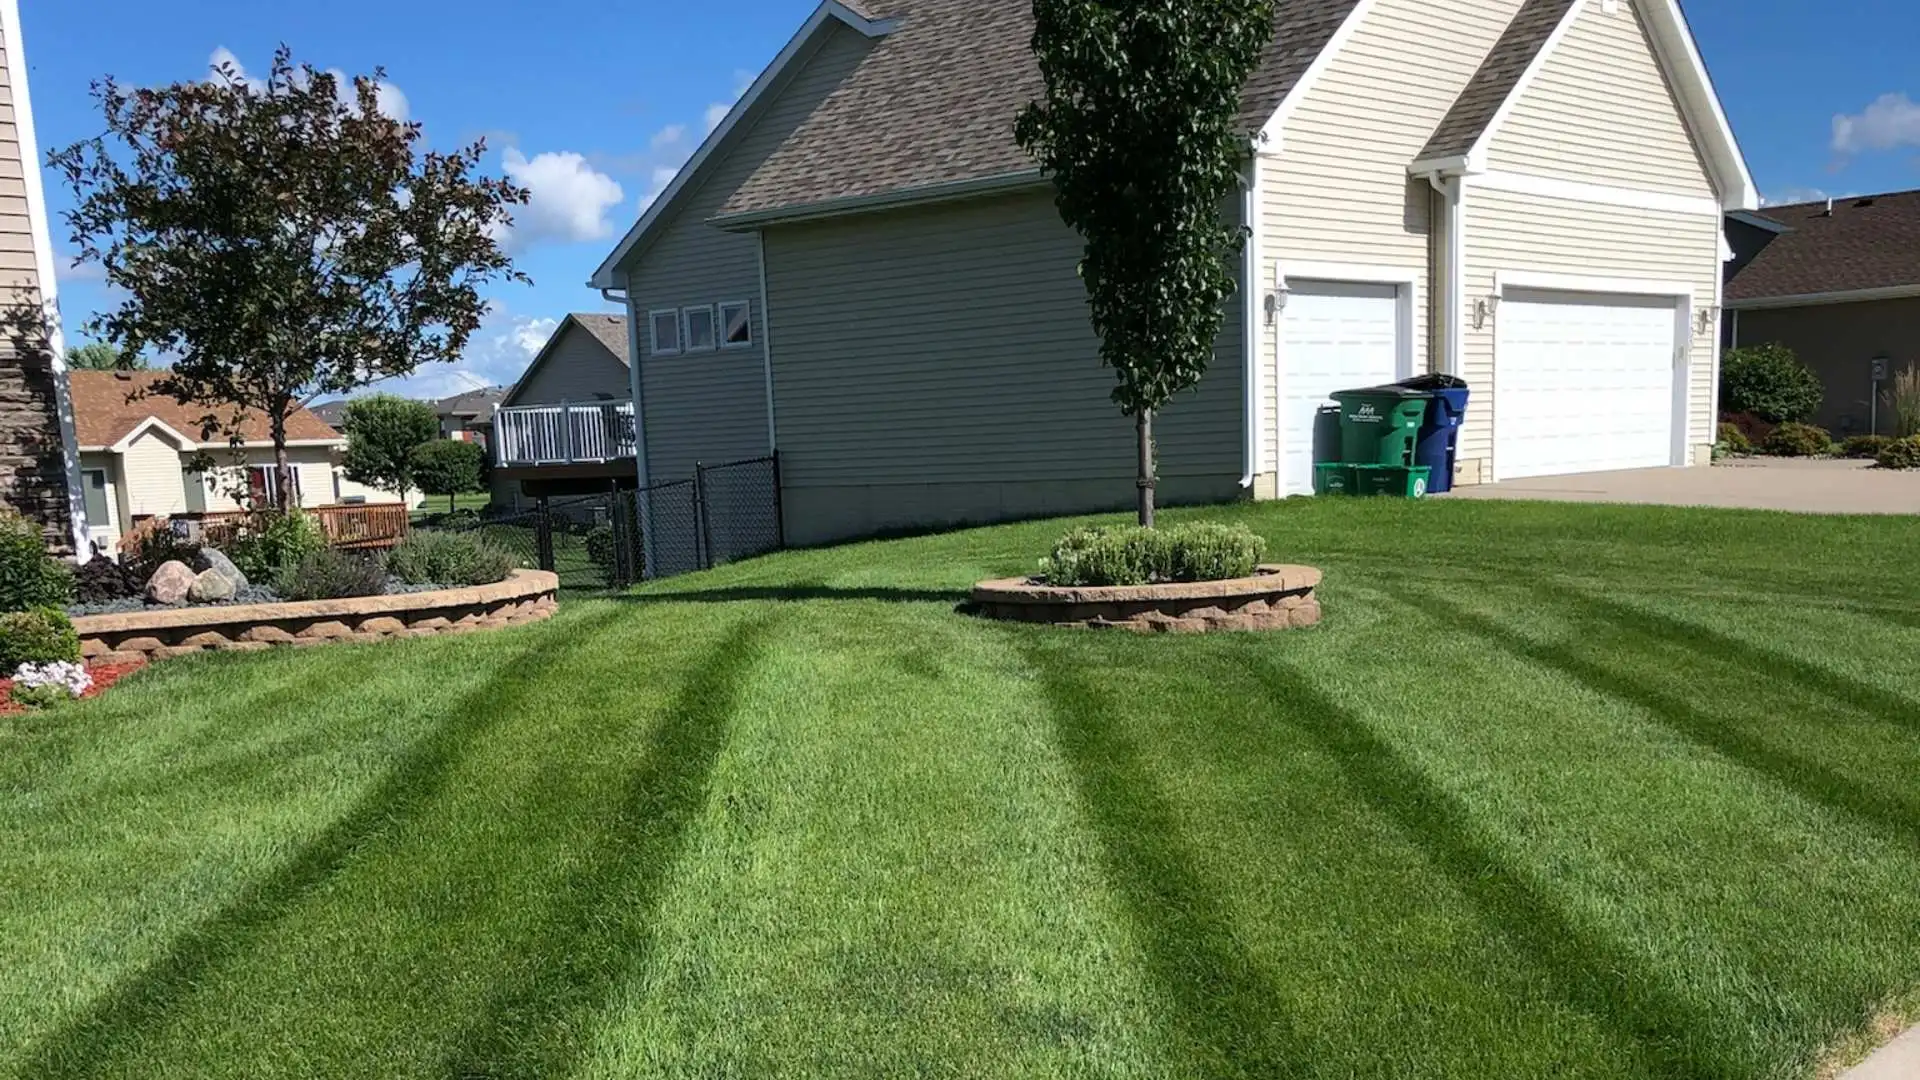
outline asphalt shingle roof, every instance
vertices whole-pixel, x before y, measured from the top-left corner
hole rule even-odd
[[[185,405],[167,395],[151,391],[151,383],[166,373],[162,372],[77,371],[69,373],[69,386],[78,444],[83,447],[111,446],[152,416],[187,438],[204,442],[224,443],[224,432],[203,433],[202,418],[213,414],[223,423],[234,414],[231,405]],[[344,437],[309,410],[301,407],[288,418],[286,433],[289,440],[339,440]],[[266,414],[249,410],[243,414],[242,432],[247,442],[264,442],[271,437]]]
[[[1828,217],[1826,201],[1767,207],[1762,215],[1789,227],[1790,231],[1777,235],[1727,283],[1726,299],[1735,301],[1920,285],[1920,190],[1834,200]]]
[[[720,212],[722,217],[843,200],[1036,171],[1036,165],[1013,140],[1014,119],[1021,107],[1041,94],[1043,84],[1029,44],[1034,25],[1029,0],[873,0],[864,6],[879,16],[899,19],[899,28],[878,40],[857,68],[821,105],[731,196]],[[1248,134],[1259,130],[1354,7],[1358,0],[1279,0],[1274,39],[1244,92],[1241,122]]]
[[[1466,155],[1473,147],[1567,13],[1575,0],[1527,0],[1444,118],[1416,160]]]
[[[624,363],[628,362],[626,322],[625,316],[596,313],[573,313],[570,317]]]

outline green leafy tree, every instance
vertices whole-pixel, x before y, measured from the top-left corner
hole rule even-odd
[[[68,368],[74,370],[146,370],[148,365],[143,357],[136,355],[129,357],[109,342],[95,341],[82,345],[68,347],[65,357]]]
[[[415,484],[427,495],[447,495],[451,512],[455,507],[455,495],[481,491],[485,476],[485,452],[478,444],[459,440],[439,439],[415,447],[411,456],[411,468]]]
[[[1045,85],[1044,99],[1028,105],[1016,119],[1016,138],[1053,180],[1059,214],[1086,242],[1080,268],[1103,361],[1117,372],[1114,400],[1137,424],[1139,523],[1153,525],[1155,482],[1152,417],[1173,395],[1196,385],[1206,370],[1221,323],[1223,306],[1236,287],[1234,264],[1245,242],[1245,228],[1223,222],[1220,208],[1237,189],[1251,145],[1237,127],[1242,90],[1272,35],[1275,0],[1034,0],[1033,47]]]
[[[1721,368],[1721,407],[1728,412],[1751,414],[1773,424],[1805,421],[1819,411],[1826,391],[1818,376],[1800,360],[1791,348],[1776,342],[1755,346],[1730,349],[1723,354]]]
[[[335,75],[293,62],[285,47],[277,51],[265,82],[251,84],[227,64],[210,80],[128,89],[109,79],[94,86],[106,133],[54,152],[49,162],[73,188],[74,206],[65,216],[80,262],[99,264],[106,284],[126,298],[88,324],[89,334],[134,355],[155,347],[176,358],[153,390],[205,409],[202,437],[221,430],[237,445],[245,412],[265,415],[285,505],[293,490],[286,450],[286,422],[306,399],[349,391],[461,355],[487,308],[479,291],[493,281],[526,281],[499,245],[510,205],[527,201],[524,189],[478,173],[484,141],[446,153],[422,149],[420,128],[381,114],[376,96],[380,70],[343,86]]]
[[[416,448],[440,438],[439,415],[430,404],[389,394],[379,394],[353,400],[346,407],[341,424],[348,443],[342,464],[349,479],[380,489],[403,494],[415,485],[411,457]]]

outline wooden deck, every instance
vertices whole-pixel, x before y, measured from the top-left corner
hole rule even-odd
[[[403,503],[387,504],[342,504],[302,508],[302,512],[316,518],[332,547],[359,550],[380,550],[396,546],[410,534],[410,509]],[[242,521],[251,515],[251,511],[225,511],[180,516],[199,521],[209,542],[217,546],[230,537]]]

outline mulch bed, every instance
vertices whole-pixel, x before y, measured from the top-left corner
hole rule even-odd
[[[143,659],[133,662],[121,663],[89,664],[87,670],[92,679],[92,685],[81,697],[88,698],[99,696],[121,679],[147,666],[148,660]],[[12,700],[11,695],[13,679],[0,679],[0,715],[13,715],[29,711],[27,707]]]

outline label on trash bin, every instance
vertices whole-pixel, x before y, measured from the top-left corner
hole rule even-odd
[[[1363,402],[1352,412],[1347,415],[1346,419],[1355,422],[1377,423],[1383,419],[1372,402]]]

